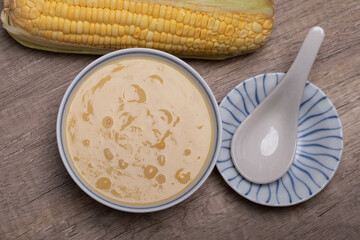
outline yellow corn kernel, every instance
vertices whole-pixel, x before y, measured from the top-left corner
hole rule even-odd
[[[194,38],[199,38],[201,33],[201,28],[196,28],[194,34]]]
[[[183,9],[179,9],[176,16],[176,22],[181,23],[183,22],[186,14],[186,11]]]
[[[71,24],[70,20],[66,19],[64,21],[63,30],[64,34],[69,34],[70,32],[70,28]]]
[[[119,25],[119,36],[121,36],[121,37],[125,35],[125,27],[121,25]]]
[[[140,35],[141,29],[139,27],[135,27],[133,35],[134,38],[138,39]]]
[[[248,34],[248,30],[247,32],[244,28],[241,32],[240,30],[239,37],[242,38],[246,38]]]
[[[172,42],[173,38],[174,35],[173,35],[169,33],[168,33],[166,37],[166,39],[165,43],[170,44]]]
[[[90,23],[86,21],[85,21],[83,25],[83,33],[85,34],[89,34],[90,30]]]
[[[142,40],[144,40],[147,35],[147,32],[150,30],[147,29],[143,29],[145,30],[141,30],[139,35],[139,39]]]
[[[189,29],[190,29],[189,25],[185,25],[184,24],[183,29],[181,36],[187,36],[188,34]]]
[[[112,26],[109,24],[107,24],[106,27],[106,34],[107,36],[111,36],[112,34]]]
[[[193,46],[194,42],[194,38],[188,38],[186,41],[186,45],[189,47]]]
[[[136,12],[136,2],[134,1],[129,1],[129,11],[134,12]]]
[[[252,26],[252,28],[253,32],[258,33],[262,32],[262,27],[259,23],[255,22],[254,22]]]
[[[152,19],[149,25],[148,29],[151,31],[155,31],[156,29],[157,23],[156,19]]]
[[[26,0],[16,0],[16,6],[19,8],[21,8],[25,6],[26,2]],[[41,3],[40,5],[42,5]]]
[[[50,29],[54,31],[58,31],[59,27],[58,29],[59,25],[59,18],[58,17],[54,17],[52,20],[52,24],[50,28]]]
[[[69,6],[67,13],[67,17],[69,20],[73,20],[74,18],[75,11],[75,7],[73,6]]]
[[[191,17],[192,13],[190,11],[186,11],[185,14],[183,22],[185,24],[189,24],[190,22]]]
[[[256,44],[260,44],[263,40],[263,36],[264,37],[261,33],[259,34],[255,37],[255,40],[254,40]]]
[[[144,29],[148,27],[149,23],[149,19],[147,15],[144,15],[141,17],[140,28]]]
[[[207,30],[205,29],[201,29],[200,36],[199,38],[202,40],[205,39],[207,32]]]
[[[120,23],[122,25],[126,25],[128,16],[128,12],[126,10],[122,10],[121,12],[121,16]]]
[[[227,36],[231,36],[234,32],[234,27],[233,26],[229,24],[229,26],[228,24],[225,30],[225,35]]]
[[[248,34],[248,38],[255,38],[257,34],[252,31],[249,31]]]
[[[79,20],[81,21],[85,21],[86,19],[86,8],[85,7],[81,7],[80,9],[79,7]]]
[[[163,18],[167,19],[171,19],[172,17],[172,8],[173,10],[172,6],[167,6],[166,9],[165,13],[165,17]]]
[[[192,12],[191,15],[189,22],[189,25],[193,26],[195,23],[197,15],[196,13]]]
[[[176,21],[174,20],[170,20],[170,32],[171,34],[175,34],[176,32]],[[166,32],[168,32],[167,30]]]
[[[97,11],[97,22],[100,23],[104,23],[104,9],[102,8],[98,8]],[[99,40],[100,42],[100,39]]]
[[[172,8],[171,14],[171,18],[176,20],[179,10],[176,8]]]
[[[86,7],[85,12],[85,19],[86,21],[91,22],[92,20],[92,9],[88,7]]]
[[[100,36],[105,36],[107,32],[107,26],[106,25],[102,23],[101,25],[100,23]]]
[[[201,28],[207,28],[209,19],[210,18],[206,15],[205,14],[202,18],[201,23]]]
[[[73,21],[71,21],[70,27],[70,31],[72,34],[76,34],[77,32],[77,22]]]
[[[128,25],[132,25],[133,23],[133,18],[134,14],[130,12],[127,12],[127,19],[126,24]]]
[[[142,4],[141,12],[140,13],[144,15],[149,14],[147,15],[151,15],[151,13],[148,13],[149,8],[149,4],[145,2]]]
[[[95,24],[94,23],[90,23],[89,33],[91,37],[91,35],[95,35]]]
[[[176,29],[175,34],[177,35],[181,35],[183,30],[183,23],[177,23],[176,25]]]
[[[111,28],[111,35],[115,37],[117,37],[119,34],[119,28],[118,24],[114,24],[111,26],[110,24]]]
[[[167,35],[165,32],[162,32],[160,35],[160,43],[164,43],[166,41]]]
[[[148,42],[152,42],[153,40],[154,33],[152,31],[148,31],[145,37],[145,40]]]
[[[208,29],[212,29],[214,27],[215,21],[216,21],[214,17],[210,17],[208,21],[208,23],[206,27]]]
[[[266,20],[263,25],[263,27],[267,29],[271,29],[273,26],[273,21],[271,20]]]
[[[173,42],[172,43],[176,45],[178,45],[180,43],[180,39],[182,39],[178,36],[174,35],[173,38]]]
[[[88,35],[82,35],[82,44],[86,44],[88,41]]]
[[[110,23],[110,9],[106,8],[103,10],[103,22],[106,24]]]
[[[44,2],[44,4],[42,10],[42,14],[47,15],[49,15],[51,2]],[[26,1],[29,2],[31,1]],[[44,34],[46,33],[41,33]]]
[[[52,30],[52,26],[53,18],[49,16],[47,16],[45,22],[47,31],[48,30]]]

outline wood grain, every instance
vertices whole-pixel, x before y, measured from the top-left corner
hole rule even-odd
[[[360,3],[355,0],[311,0],[297,1],[275,0],[276,13],[274,31],[267,45],[256,53],[221,61],[186,60],[206,79],[219,102],[235,85],[247,78],[265,72],[283,72],[288,69],[307,31],[314,25],[320,25],[325,29],[326,37],[309,79],[324,91],[335,105],[342,121],[344,133],[344,152],[338,171],[328,186],[314,198],[297,206],[282,208],[271,208],[254,204],[241,197],[228,187],[216,169],[196,193],[179,205],[166,210],[150,214],[131,214],[113,210],[94,201],[78,188],[64,168],[58,152],[55,134],[56,116],[61,99],[67,87],[78,72],[97,57],[81,55],[58,54],[28,49],[15,42],[4,29],[0,28],[0,218],[0,239],[173,239],[328,239],[360,239],[360,49]]]

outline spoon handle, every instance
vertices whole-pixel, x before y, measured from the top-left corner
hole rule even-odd
[[[308,33],[297,55],[295,60],[288,71],[286,77],[289,81],[283,81],[284,83],[286,82],[290,85],[289,88],[299,91],[299,89],[303,89],[305,84],[307,80],[312,66],[315,60],[319,50],[322,42],[324,38],[324,31],[320,26],[316,26],[311,28]]]

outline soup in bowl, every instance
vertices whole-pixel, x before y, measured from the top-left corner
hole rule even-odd
[[[198,189],[210,174],[215,164],[220,145],[221,124],[216,100],[207,84],[195,70],[181,60],[169,54],[156,50],[136,48],[117,51],[99,58],[84,69],[71,84],[65,94],[60,107],[57,124],[57,137],[60,154],[66,168],[73,179],[85,192],[96,200],[110,207],[120,210],[132,212],[150,212],[164,209],[183,201]]]

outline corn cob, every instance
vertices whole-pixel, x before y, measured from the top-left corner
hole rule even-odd
[[[147,0],[143,1],[123,0],[4,0],[4,8],[1,14],[1,18],[4,27],[17,41],[26,46],[38,49],[60,52],[103,54],[113,50],[132,47],[142,47],[153,48],[169,52],[184,57],[221,59],[254,51],[264,45],[268,39],[272,30],[273,22],[273,5],[272,0],[227,0],[223,1],[211,0],[202,1],[186,0]]]

